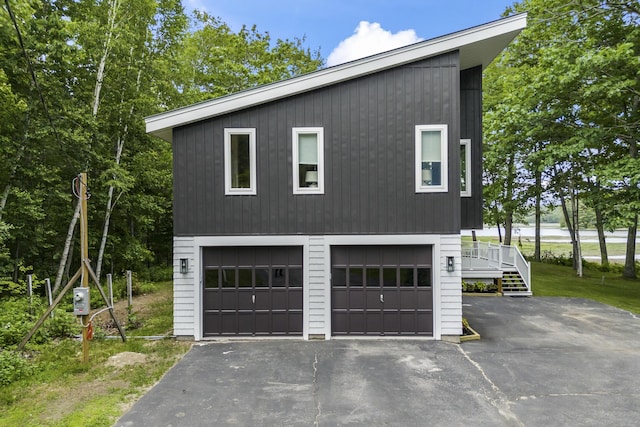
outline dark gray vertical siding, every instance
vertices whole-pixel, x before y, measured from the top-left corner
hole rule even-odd
[[[471,139],[472,168],[471,175],[471,191],[472,197],[463,197],[461,203],[462,229],[481,229],[483,225],[482,168],[482,71],[481,66],[461,71],[461,139]]]
[[[266,234],[430,233],[457,233],[460,229],[459,164],[460,115],[460,74],[457,51],[275,102],[188,125],[174,130],[174,231],[176,235]],[[415,125],[447,124],[449,135],[449,193],[415,194]],[[228,127],[257,128],[257,196],[224,196],[223,132]],[[292,127],[313,127],[324,127],[325,195],[292,195]]]

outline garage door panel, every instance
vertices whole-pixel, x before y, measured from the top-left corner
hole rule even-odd
[[[334,310],[332,313],[332,322],[334,334],[338,335],[347,333],[350,329],[350,321],[353,325],[356,321],[356,313],[351,312]]]
[[[383,323],[382,321],[383,317],[381,312],[375,312],[367,311],[365,321],[366,327],[366,334],[379,334],[383,329]]]
[[[348,308],[352,309],[361,310],[366,308],[365,299],[365,295],[361,289],[359,290],[350,289],[348,292],[348,307],[346,304],[344,308]]]
[[[375,246],[331,246],[332,292],[332,333],[338,335],[433,335],[432,302],[433,294],[431,287],[432,263],[432,245],[377,245]]]
[[[210,330],[219,330],[221,327],[221,321],[219,313],[215,312],[216,313],[204,313],[203,320],[203,326],[205,331]]]
[[[382,293],[380,289],[372,290],[367,289],[366,292],[366,305],[367,309],[379,309],[381,308],[381,304],[380,297]]]
[[[332,307],[337,310],[346,309],[349,307],[349,303],[348,292],[346,288],[344,289],[335,289],[332,293]]]
[[[217,290],[213,292],[209,291],[205,291],[203,294],[203,302],[204,306],[209,308],[211,310],[217,310],[221,308],[221,304],[219,292]]]
[[[238,333],[251,333],[254,329],[255,325],[254,316],[253,312],[237,312]]]
[[[302,258],[302,246],[290,247],[219,247],[203,248],[203,300],[202,304],[203,316],[203,336],[223,335],[285,335],[302,333],[303,281]]]
[[[237,296],[237,306],[236,306],[238,310],[245,310],[250,311],[254,310],[253,293],[249,291],[250,292],[244,291],[238,291]]]
[[[416,311],[412,311],[408,312],[401,312],[398,314],[400,327],[400,330],[408,330],[415,329],[418,321],[418,317]]]
[[[420,289],[416,292],[417,302],[418,306],[422,308],[432,308],[433,304],[433,297],[431,289],[427,290]]]
[[[426,312],[417,312],[417,319],[419,328],[419,332],[424,333],[430,333],[433,329],[433,314],[430,310]]]
[[[221,306],[218,308],[222,309],[222,307],[235,307],[237,303],[237,294],[235,290],[230,290],[224,289],[220,291],[220,302]]]
[[[287,297],[288,298],[287,305],[289,310],[303,310],[303,291],[300,287],[299,289],[289,289]]]
[[[386,309],[395,309],[401,306],[401,302],[400,293],[396,290],[387,290],[385,289],[382,293],[384,297],[384,302],[383,307]]]
[[[303,317],[302,313],[291,313],[289,316],[289,333],[292,334],[302,334],[303,332],[302,326],[303,324]]]
[[[383,331],[387,334],[393,333],[397,333],[401,330],[400,323],[400,313],[396,310],[393,311],[389,310],[384,310],[384,320]]]
[[[220,321],[220,329],[219,329],[222,334],[235,334],[238,332],[237,321],[237,315],[234,311],[234,313],[222,313],[219,315]],[[218,329],[213,329],[216,330]]]
[[[270,321],[272,322],[271,329],[276,330],[287,331],[289,330],[288,319],[288,314],[285,312],[276,312],[271,314],[271,318]]]
[[[348,325],[344,332],[352,333],[356,333],[360,334],[365,333],[366,329],[366,319],[364,311],[354,311],[356,312],[345,313],[346,317],[345,323]]]
[[[266,290],[255,290],[255,299],[254,310],[269,310],[270,308],[274,308],[274,301],[276,301],[276,294],[272,295],[270,291]]]
[[[265,334],[269,333],[272,329],[271,314],[269,313],[255,312],[255,334]]]
[[[399,300],[398,307],[402,307],[404,309],[417,309],[420,304],[414,292],[399,292]]]

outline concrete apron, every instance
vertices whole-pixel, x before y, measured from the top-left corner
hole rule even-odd
[[[284,340],[218,341],[195,346],[160,382],[117,422],[116,426],[162,425],[183,426],[238,425],[382,425],[485,426],[508,425],[637,425],[640,419],[640,320],[626,312],[584,300],[528,298],[464,298],[463,313],[483,339],[462,344],[415,340],[334,340],[322,342]]]

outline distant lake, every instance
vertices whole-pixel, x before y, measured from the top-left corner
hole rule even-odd
[[[554,243],[571,243],[569,231],[565,228],[561,228],[559,224],[543,224],[540,230],[541,238],[541,242]],[[513,227],[512,239],[517,240],[518,237],[532,241],[535,239],[535,226],[516,224]],[[607,243],[620,243],[625,244],[627,241],[627,230],[623,229],[619,229],[612,232],[605,232],[605,236]],[[581,243],[598,243],[598,238],[597,230],[592,229],[579,230]],[[485,225],[482,230],[476,230],[476,236],[480,239],[483,237],[493,237],[498,238],[498,227]],[[640,231],[636,236],[636,259],[640,259]],[[471,236],[472,232],[469,230],[462,230],[462,236]],[[617,259],[624,259],[624,256],[609,256],[610,260]],[[584,258],[598,260],[601,258],[594,256],[589,256]],[[503,239],[505,234],[504,228],[501,228]]]

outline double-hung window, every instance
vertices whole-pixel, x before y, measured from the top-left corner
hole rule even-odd
[[[415,129],[415,149],[416,153],[415,174],[415,182],[416,192],[420,193],[431,192],[448,192],[447,171],[448,156],[447,149],[447,125],[418,125]]]
[[[256,128],[226,128],[224,132],[225,190],[225,195],[256,195]]]
[[[462,139],[460,143],[460,163],[461,195],[463,197],[472,197],[471,188],[471,139]]]
[[[324,194],[324,160],[323,151],[324,135],[323,128],[319,127],[300,127],[292,129],[293,189],[293,194]]]

